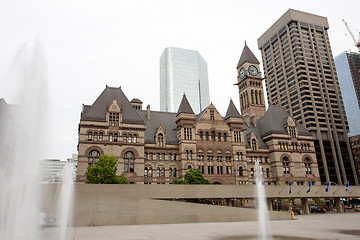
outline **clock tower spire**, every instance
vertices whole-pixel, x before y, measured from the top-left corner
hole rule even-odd
[[[259,68],[260,63],[248,47],[245,40],[245,45],[243,50],[239,61],[237,67],[237,72],[238,74],[237,79],[237,83],[239,92],[241,113],[244,117],[245,114],[254,115],[256,119],[263,117],[266,111],[264,97],[264,93],[263,89],[261,72],[259,71],[260,67]]]

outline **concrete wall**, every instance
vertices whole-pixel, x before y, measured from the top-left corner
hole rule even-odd
[[[158,185],[91,185],[75,184],[74,203],[74,212],[72,224],[76,226],[128,225],[129,224],[153,224],[176,223],[220,222],[247,221],[257,221],[257,210],[253,209],[190,203],[176,201],[176,198],[193,198],[197,196],[200,198],[210,197],[215,198],[221,198],[223,194],[227,195],[231,194],[228,187],[218,191],[220,186]],[[51,215],[55,212],[57,195],[59,185],[44,185],[44,199],[46,204],[43,207],[42,211]],[[273,220],[284,220],[290,219],[290,214],[282,212],[270,212],[270,218]]]
[[[183,223],[212,222],[257,221],[257,209],[241,208],[180,202],[181,199],[207,198],[214,199],[252,199],[256,196],[255,185],[175,185],[163,184],[145,185],[141,184],[135,185],[108,185],[76,184],[74,191],[74,207],[73,226],[88,226],[142,224]],[[288,186],[272,186],[265,186],[267,198],[285,198],[342,197],[360,197],[360,187],[356,186],[351,186],[349,192],[345,191],[345,186],[330,186],[328,192],[325,192],[325,186],[312,186],[310,192],[306,193],[308,186],[293,186],[291,195]],[[43,195],[44,203],[41,211],[46,212],[49,216],[54,215],[56,207],[60,184],[45,184],[43,188]],[[290,219],[290,214],[286,212],[279,212],[271,211],[269,215],[272,220],[281,220]]]

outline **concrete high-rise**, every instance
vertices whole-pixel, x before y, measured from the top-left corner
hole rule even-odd
[[[184,93],[185,93],[195,113],[199,113],[200,112],[210,105],[207,63],[197,51],[171,47],[167,47],[163,52],[160,59],[160,111],[176,112],[178,109]]]
[[[349,52],[343,52],[334,58],[340,86],[343,97],[344,104],[347,115],[350,132],[349,131],[349,136],[353,136],[360,135],[360,58],[359,53]]]
[[[291,9],[277,20],[258,40],[258,46],[261,51],[265,76],[265,80],[269,104],[279,105],[310,131],[316,139],[315,146],[319,170],[322,182],[336,182],[341,185],[348,181],[352,184],[358,184],[358,179],[347,133],[348,129],[345,111],[336,72],[327,30],[329,29],[327,18]]]

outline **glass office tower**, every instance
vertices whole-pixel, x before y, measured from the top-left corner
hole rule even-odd
[[[184,92],[194,112],[199,113],[210,104],[207,63],[197,51],[171,47],[167,47],[163,52],[160,59],[160,110],[168,112],[177,112]]]
[[[339,81],[341,90],[343,94],[343,99],[348,121],[350,131],[348,136],[360,135],[360,58],[359,53],[349,52],[343,52],[334,58]]]
[[[319,170],[322,182],[336,182],[343,185],[348,181],[352,184],[358,184],[358,179],[347,133],[348,129],[345,111],[336,72],[327,30],[329,29],[327,18],[290,9],[277,20],[258,40],[258,46],[261,51],[265,76],[265,80],[269,104],[280,105],[300,123],[304,125],[313,135],[316,139],[315,146]]]

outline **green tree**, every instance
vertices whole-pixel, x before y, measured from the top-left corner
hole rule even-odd
[[[124,174],[120,176],[116,175],[118,158],[117,160],[114,156],[102,155],[104,156],[100,156],[98,161],[96,162],[95,166],[89,166],[86,173],[85,173],[87,180],[86,184],[87,183],[92,184],[128,184],[128,181]]]
[[[205,179],[200,170],[201,169],[192,170],[194,169],[190,169],[185,173],[184,180],[180,179],[173,179],[173,184],[210,184],[210,181],[206,179]]]

